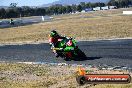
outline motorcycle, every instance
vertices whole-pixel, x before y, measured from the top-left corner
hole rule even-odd
[[[58,41],[57,48],[51,46],[51,48],[54,54],[54,52],[57,52],[60,57],[63,58],[65,58],[63,59],[67,61],[72,60],[81,60],[82,58],[86,58],[86,56],[84,52],[83,52],[78,48],[76,40],[72,38],[67,37],[64,39],[58,39]]]

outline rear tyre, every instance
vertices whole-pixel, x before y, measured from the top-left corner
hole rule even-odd
[[[70,61],[72,59],[65,57],[64,58],[65,61]]]
[[[75,60],[80,61],[87,59],[86,58],[86,56],[84,52],[83,52],[79,49],[78,49],[75,51],[77,55],[75,55]]]
[[[82,58],[86,58],[86,56],[84,52],[82,50],[78,49],[77,51],[78,57]]]

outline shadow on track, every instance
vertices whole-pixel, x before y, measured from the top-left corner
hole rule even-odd
[[[87,60],[93,60],[103,58],[101,57],[87,57]]]
[[[82,61],[89,60],[93,60],[103,58],[101,57],[82,57],[84,58],[80,58],[73,60],[76,61]]]

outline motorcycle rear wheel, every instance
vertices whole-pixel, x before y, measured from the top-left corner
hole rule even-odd
[[[84,52],[82,50],[78,49],[75,51],[76,53],[75,59],[77,60],[81,60],[86,58],[86,56]]]

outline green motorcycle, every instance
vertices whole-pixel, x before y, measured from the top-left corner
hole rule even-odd
[[[67,38],[58,40],[59,41],[57,45],[57,48],[50,48],[54,51],[55,50],[59,55],[61,57],[65,59],[66,61],[71,60],[81,60],[82,58],[86,58],[86,54],[85,56],[84,52],[81,51],[76,44],[77,43],[75,39],[71,38]]]

